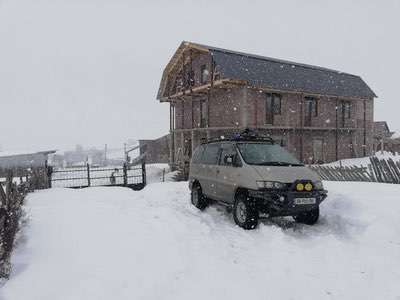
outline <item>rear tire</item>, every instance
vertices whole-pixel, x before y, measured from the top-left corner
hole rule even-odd
[[[195,184],[192,188],[191,195],[191,203],[197,208],[201,210],[204,210],[207,206],[208,205],[206,197],[203,195],[201,187],[199,184]]]
[[[318,207],[314,209],[306,212],[303,212],[293,217],[296,222],[305,224],[309,225],[313,225],[317,223],[319,218],[319,207]]]
[[[233,215],[235,223],[239,226],[247,230],[255,229],[257,227],[259,215],[256,207],[254,199],[250,198],[244,193],[239,193],[236,197],[233,209]]]

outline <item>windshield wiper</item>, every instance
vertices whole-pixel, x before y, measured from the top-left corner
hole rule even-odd
[[[276,161],[271,161],[269,162],[265,162],[257,163],[257,165],[270,166],[305,166],[302,164],[296,163],[292,163]]]

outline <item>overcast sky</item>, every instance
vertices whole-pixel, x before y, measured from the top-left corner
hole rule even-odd
[[[0,101],[1,105],[0,128],[0,144],[3,150],[46,148],[70,148],[79,143],[85,146],[119,145],[129,139],[157,138],[169,131],[169,105],[156,102],[156,94],[163,69],[182,39],[230,49],[327,67],[362,76],[379,97],[376,101],[375,120],[386,120],[392,130],[400,130],[400,99],[399,95],[400,67],[400,1],[281,1],[198,1],[58,0],[0,0]]]

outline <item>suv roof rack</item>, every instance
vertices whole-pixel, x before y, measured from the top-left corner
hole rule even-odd
[[[211,139],[204,143],[203,144],[211,143],[215,142],[232,141],[253,141],[268,142],[272,144],[274,144],[275,143],[273,139],[269,136],[265,135],[262,135],[253,130],[249,129],[246,129],[240,133],[236,133],[231,136],[232,137],[226,138],[219,138]]]

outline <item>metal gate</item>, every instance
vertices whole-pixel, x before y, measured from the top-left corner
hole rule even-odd
[[[81,188],[95,186],[120,186],[129,187],[135,190],[141,190],[146,184],[146,173],[145,164],[143,161],[141,164],[131,165],[124,164],[123,166],[107,167],[90,166],[89,163],[83,166],[54,169],[50,167],[48,174],[49,178],[50,187]]]

